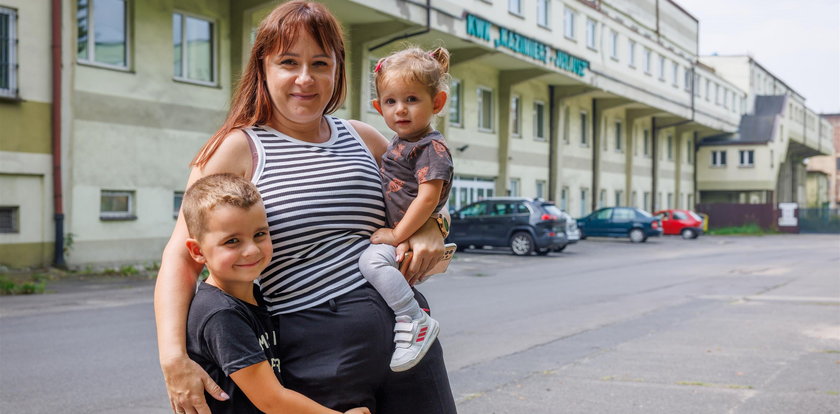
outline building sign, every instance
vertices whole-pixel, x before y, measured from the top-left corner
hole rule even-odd
[[[560,69],[583,77],[586,70],[589,66],[589,62],[558,49],[554,49],[550,46],[529,37],[520,34],[512,30],[498,26],[497,37],[491,41],[492,23],[476,16],[467,13],[466,18],[466,27],[467,35],[492,43],[495,48],[505,48],[515,53],[545,64],[551,64]]]

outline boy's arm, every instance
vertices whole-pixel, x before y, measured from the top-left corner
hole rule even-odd
[[[277,379],[271,366],[267,360],[239,370],[230,375],[231,379],[242,389],[250,401],[260,410],[267,414],[295,413],[306,414],[339,414],[339,412],[325,407],[297,392],[283,387]]]
[[[422,227],[433,213],[440,200],[440,196],[444,184],[444,180],[436,179],[424,182],[419,184],[418,193],[417,197],[413,200],[407,209],[403,218],[394,229],[380,229],[372,235],[371,240],[374,243],[382,243],[396,246],[410,237]]]

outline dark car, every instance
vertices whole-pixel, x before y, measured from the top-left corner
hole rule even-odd
[[[551,251],[561,251],[569,242],[565,232],[567,223],[563,213],[552,203],[539,199],[506,197],[502,198],[491,198],[470,204],[452,214],[451,232],[447,240],[458,244],[459,248],[492,246],[497,247],[510,247],[515,255],[529,255],[535,252],[541,255],[547,254]]]
[[[632,242],[637,243],[646,241],[648,237],[662,235],[662,225],[660,221],[645,211],[637,208],[627,207],[608,207],[599,209],[587,216],[576,221],[581,232],[581,238],[584,239],[589,236],[610,237],[629,237]]]

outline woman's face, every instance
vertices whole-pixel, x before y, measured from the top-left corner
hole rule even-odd
[[[279,126],[319,122],[334,92],[336,80],[336,59],[333,53],[324,51],[310,35],[304,32],[290,48],[282,53],[268,56],[264,61],[267,86],[273,105],[273,119]]]

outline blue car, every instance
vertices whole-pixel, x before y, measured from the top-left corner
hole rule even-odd
[[[629,237],[630,241],[636,243],[645,242],[648,237],[656,237],[661,235],[663,230],[661,221],[644,210],[631,207],[609,207],[599,209],[587,216],[576,220],[581,233],[581,239],[591,236],[596,237]]]

